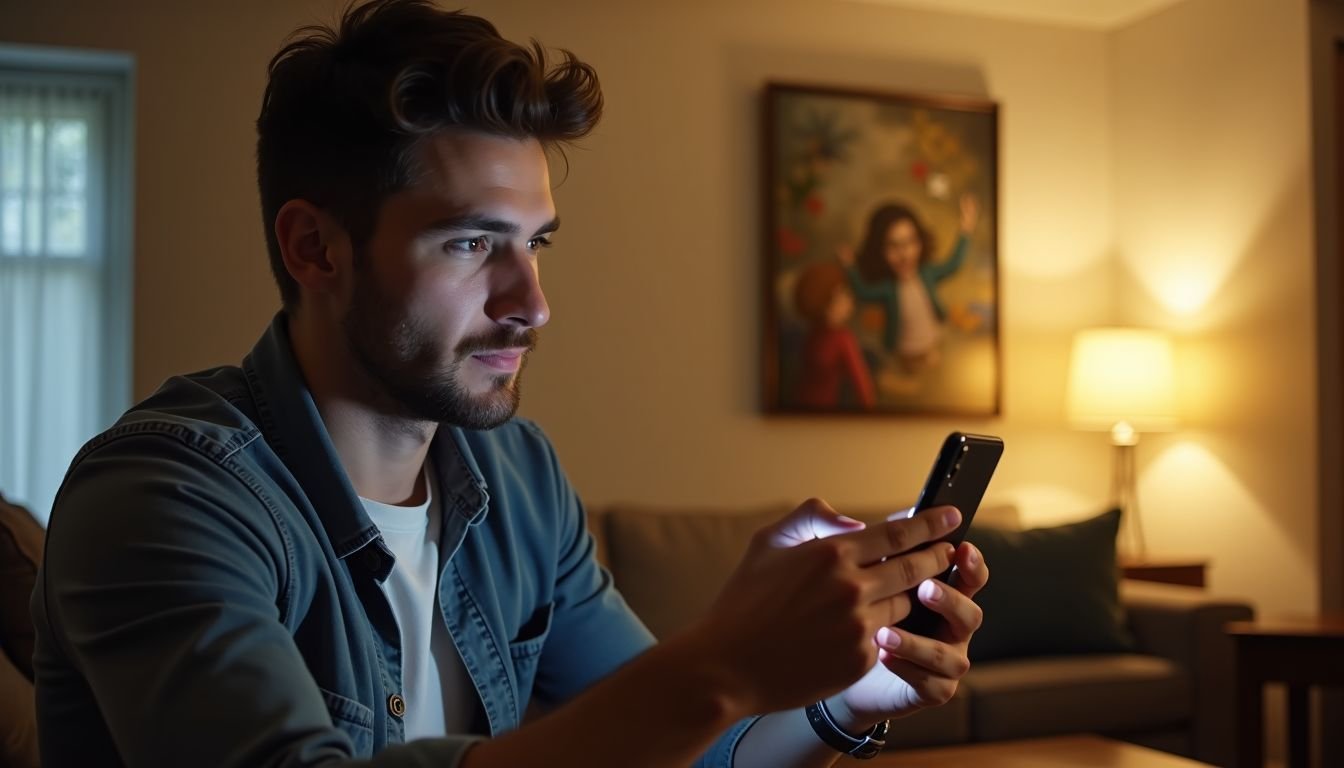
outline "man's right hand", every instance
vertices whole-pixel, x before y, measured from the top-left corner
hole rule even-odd
[[[729,697],[742,716],[803,706],[839,691],[869,671],[878,658],[874,637],[880,627],[897,623],[911,611],[908,591],[950,566],[955,549],[947,543],[923,547],[956,529],[961,515],[952,507],[935,508],[914,517],[871,526],[836,514],[825,502],[813,498],[779,521],[756,532],[738,566],[706,616],[688,632],[718,665]]]

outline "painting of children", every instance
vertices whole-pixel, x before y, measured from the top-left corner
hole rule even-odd
[[[766,97],[767,177],[765,264],[766,292],[762,377],[768,412],[993,415],[999,408],[996,151],[997,107],[978,100],[901,96],[772,83]]]
[[[845,270],[838,264],[822,262],[812,264],[801,273],[795,286],[794,296],[797,311],[808,322],[808,332],[803,344],[802,370],[798,392],[798,403],[804,407],[820,409],[872,409],[876,404],[871,376],[856,339],[848,324],[854,313],[855,301]]]
[[[938,364],[939,344],[947,311],[937,292],[938,285],[953,275],[964,262],[977,217],[977,205],[974,198],[968,195],[961,198],[961,220],[957,239],[948,257],[940,261],[935,260],[933,236],[908,206],[889,202],[876,209],[870,217],[863,245],[856,258],[853,251],[843,246],[838,251],[840,260],[845,264],[852,290],[862,301],[880,304],[884,312],[883,345],[906,370],[915,371]]]

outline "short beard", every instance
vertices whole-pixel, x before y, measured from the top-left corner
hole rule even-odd
[[[463,387],[460,377],[462,365],[472,353],[509,348],[526,348],[529,352],[536,347],[537,331],[527,328],[522,335],[501,328],[496,332],[463,340],[454,351],[454,360],[440,371],[427,371],[423,378],[396,376],[382,376],[382,384],[416,417],[475,430],[488,430],[502,425],[514,416],[520,406],[522,374],[528,359],[527,352],[523,356],[515,373],[492,376],[489,392],[475,396]]]
[[[448,424],[471,430],[490,430],[507,422],[517,412],[521,397],[521,377],[528,358],[525,352],[517,372],[494,377],[489,392],[477,395],[467,392],[461,381],[461,367],[472,353],[507,348],[524,348],[529,352],[536,347],[538,332],[533,328],[518,330],[498,327],[489,333],[463,339],[453,351],[453,360],[444,366],[441,347],[432,329],[420,326],[407,317],[397,318],[387,311],[397,304],[384,299],[371,271],[360,270],[359,280],[342,323],[348,346],[364,374],[377,383],[394,404],[399,417]]]

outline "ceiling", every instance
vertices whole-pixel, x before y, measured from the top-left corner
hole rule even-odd
[[[1182,0],[853,0],[862,2],[927,9],[1097,29],[1110,29],[1121,27]]]

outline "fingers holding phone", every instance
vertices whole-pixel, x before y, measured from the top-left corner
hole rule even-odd
[[[944,507],[919,517],[894,518],[881,524],[836,534],[807,543],[815,547],[836,548],[835,556],[856,570],[854,577],[860,591],[857,597],[860,603],[867,605],[870,620],[878,621],[873,628],[902,621],[911,610],[912,591],[925,581],[949,570],[957,553],[953,545],[938,541],[954,533],[961,524],[961,514],[953,507]]]
[[[973,598],[988,582],[990,573],[988,565],[985,561],[981,552],[975,545],[969,542],[963,542],[958,546],[954,561],[954,569],[953,576],[948,583],[968,598]]]
[[[963,517],[955,507],[947,506],[930,509],[924,514],[895,516],[883,523],[865,527],[861,522],[839,515],[823,501],[811,498],[786,518],[757,534],[773,546],[785,548],[803,546],[833,550],[833,558],[855,572],[846,575],[858,588],[856,608],[867,609],[875,631],[878,626],[894,624],[904,619],[910,611],[914,590],[926,580],[948,572],[952,567],[957,550],[954,546],[943,541],[955,535],[963,525]]]
[[[929,706],[942,704],[949,700],[970,667],[965,644],[951,644],[888,627],[879,631],[876,638],[879,649],[877,670],[894,674],[907,684],[915,699],[906,703],[914,706]]]
[[[1004,448],[1002,440],[997,437],[954,432],[947,437],[936,459],[913,512],[914,519],[938,513],[946,505],[953,505],[963,513],[962,522],[942,540],[960,546],[992,478]],[[931,636],[938,632],[940,620],[939,614],[917,600],[912,600],[911,615],[899,624],[901,628],[916,634]],[[954,569],[950,567],[936,577],[947,584]],[[981,580],[975,589],[984,584]]]
[[[960,680],[970,668],[968,649],[970,639],[983,623],[983,611],[971,598],[987,583],[989,572],[981,554],[972,544],[963,542],[956,550],[953,560],[952,576],[946,584],[934,578],[921,582],[912,599],[919,601],[921,608],[939,620],[939,628],[929,637],[892,626],[880,628],[875,637],[879,650],[878,665],[908,683],[918,706],[943,704],[955,691]]]
[[[943,626],[931,635],[937,639],[952,643],[967,641],[980,627],[983,621],[983,611],[973,598],[988,581],[989,571],[979,550],[970,542],[964,542],[956,548],[951,558],[950,577],[945,581],[935,578],[921,582],[912,595],[912,601],[918,601],[922,609],[941,617]]]
[[[929,515],[870,526],[838,516],[823,501],[811,500],[777,523],[759,530],[705,619],[697,627],[703,645],[735,679],[751,711],[767,711],[806,704],[853,682],[876,664],[878,651],[873,639],[878,629],[910,612],[909,590],[951,565],[952,546],[926,546],[956,529],[959,515]]]

